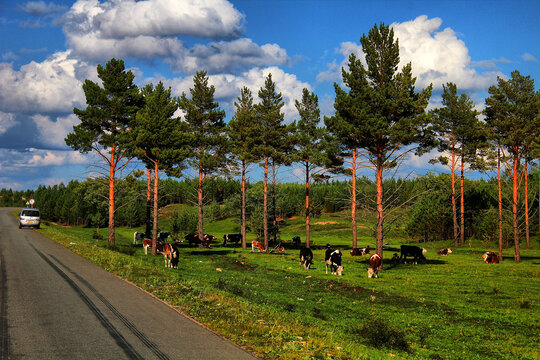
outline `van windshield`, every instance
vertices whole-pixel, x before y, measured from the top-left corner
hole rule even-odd
[[[23,210],[21,214],[23,216],[35,217],[39,217],[40,216],[40,212],[37,210]]]

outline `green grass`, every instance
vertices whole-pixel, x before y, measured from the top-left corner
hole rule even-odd
[[[142,247],[131,246],[133,229],[117,228],[117,247],[109,250],[106,240],[92,239],[93,229],[44,225],[39,231],[108,270],[138,285],[263,358],[274,359],[540,359],[538,336],[540,323],[540,251],[537,246],[532,250],[522,249],[522,263],[514,263],[511,249],[505,249],[505,261],[496,265],[482,263],[481,254],[487,249],[479,242],[473,241],[472,245],[456,249],[447,257],[436,256],[437,249],[448,247],[449,242],[427,243],[427,264],[417,265],[396,264],[388,261],[404,241],[398,230],[390,240],[392,249],[385,252],[385,268],[378,279],[367,279],[367,257],[352,257],[344,250],[344,276],[325,275],[322,248],[326,243],[349,249],[352,237],[346,213],[325,215],[312,221],[312,243],[315,249],[315,263],[310,271],[301,270],[298,263],[298,250],[288,250],[286,254],[263,254],[220,246],[223,233],[232,232],[237,223],[232,219],[205,224],[205,230],[218,236],[218,242],[210,249],[194,249],[180,244],[181,257],[178,270],[164,268],[162,256],[145,256]],[[303,218],[285,221],[282,228],[282,240],[289,245],[293,235],[304,235]],[[373,245],[370,230],[362,227],[359,231],[359,245]],[[107,229],[100,229],[105,239]]]

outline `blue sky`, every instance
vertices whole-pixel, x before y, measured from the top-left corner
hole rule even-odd
[[[194,72],[205,69],[216,88],[216,97],[229,119],[233,112],[233,104],[244,85],[256,93],[270,72],[285,100],[284,112],[287,123],[298,118],[294,105],[305,86],[318,95],[322,115],[332,115],[335,82],[340,82],[340,72],[351,52],[361,55],[360,37],[381,21],[392,26],[399,40],[402,64],[411,61],[418,89],[433,83],[434,89],[430,107],[439,106],[442,84],[452,81],[473,99],[478,109],[482,110],[488,87],[496,83],[497,76],[508,77],[513,69],[532,77],[538,90],[540,81],[540,1],[476,1],[472,0],[436,1],[263,0],[134,0],[24,1],[2,0],[0,7],[0,188],[27,189],[85,178],[95,161],[92,155],[82,155],[66,147],[63,139],[79,121],[72,113],[73,107],[85,107],[85,101],[81,86],[85,79],[96,80],[96,64],[104,64],[112,57],[121,58],[134,73],[139,86],[162,80],[177,95],[189,91]],[[407,172],[445,171],[428,164],[429,156],[413,157],[405,165]],[[282,181],[295,181],[293,168],[283,172]],[[252,176],[257,179],[256,168]]]

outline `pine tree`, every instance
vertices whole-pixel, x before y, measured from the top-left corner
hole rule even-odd
[[[429,139],[426,135],[427,119],[425,112],[431,93],[431,85],[419,93],[415,92],[415,79],[412,75],[412,64],[407,64],[398,73],[399,55],[399,42],[394,40],[394,31],[381,22],[380,26],[375,25],[369,32],[368,36],[364,35],[360,39],[367,64],[367,69],[353,53],[349,58],[349,71],[342,69],[343,82],[349,88],[348,92],[342,90],[338,84],[334,85],[336,93],[335,104],[336,113],[333,117],[324,119],[328,128],[342,144],[355,152],[358,148],[365,150],[376,173],[376,241],[377,253],[382,256],[384,231],[383,178],[384,172],[392,167],[410,151],[403,148],[413,144],[427,145]]]
[[[529,76],[522,76],[518,70],[511,72],[511,77],[508,81],[498,77],[497,84],[489,88],[489,97],[485,99],[486,105],[485,114],[487,123],[497,143],[506,149],[512,158],[512,164],[506,163],[512,175],[512,206],[515,253],[514,258],[516,262],[520,262],[519,228],[518,219],[518,197],[520,166],[521,159],[528,154],[528,149],[532,144],[537,133],[538,102],[536,96],[533,79]]]
[[[301,118],[296,123],[293,141],[295,145],[294,160],[302,166],[305,177],[305,213],[306,235],[306,247],[310,248],[310,209],[312,206],[310,203],[310,191],[313,183],[327,178],[325,174],[331,166],[341,165],[337,157],[337,149],[329,140],[329,135],[325,127],[319,127],[320,119],[320,113],[317,95],[304,87],[301,101],[296,100],[295,105]]]
[[[191,165],[197,168],[198,176],[198,191],[197,195],[198,211],[198,235],[201,240],[204,234],[203,217],[203,183],[206,177],[226,165],[226,148],[225,123],[223,119],[225,118],[225,111],[221,110],[218,103],[214,100],[215,86],[207,84],[209,79],[205,71],[198,71],[194,77],[194,81],[193,88],[190,89],[191,99],[188,99],[184,92],[179,101],[179,107],[184,111],[187,124],[187,132],[191,135],[190,146],[190,154],[189,156]]]
[[[232,155],[240,162],[241,170],[241,221],[242,249],[246,250],[246,169],[247,165],[255,161],[255,159],[252,153],[253,139],[257,137],[255,135],[260,130],[255,120],[255,108],[253,102],[253,97],[251,92],[246,86],[241,90],[241,94],[235,103],[236,110],[235,114],[228,124],[227,131],[230,142]]]
[[[156,255],[156,249],[158,226],[159,179],[164,172],[172,172],[182,168],[187,154],[186,144],[187,139],[184,133],[184,127],[179,118],[174,118],[173,116],[178,107],[177,100],[171,97],[171,88],[166,89],[161,81],[154,87],[151,83],[142,90],[146,105],[137,113],[132,132],[134,152],[147,166],[147,170],[151,169],[154,176],[153,203],[152,255]]]
[[[115,246],[115,181],[116,173],[124,167],[129,161],[128,155],[130,138],[128,133],[135,115],[142,105],[142,97],[137,86],[133,83],[134,77],[131,71],[125,71],[124,62],[113,58],[104,66],[98,64],[97,69],[98,76],[101,80],[103,87],[87,79],[83,85],[87,106],[85,110],[74,108],[73,112],[79,117],[81,123],[73,127],[73,132],[68,134],[65,140],[66,144],[84,154],[94,150],[108,167],[108,225],[109,229],[108,236],[109,246]]]
[[[256,158],[263,161],[264,171],[263,194],[263,223],[264,243],[265,249],[268,249],[269,241],[268,214],[268,175],[272,157],[275,156],[276,148],[283,139],[283,135],[287,128],[283,123],[284,115],[281,110],[284,104],[281,93],[277,93],[275,89],[275,84],[272,80],[272,76],[270,73],[265,80],[265,85],[259,90],[258,95],[261,101],[255,107],[256,114],[259,130],[252,152]]]

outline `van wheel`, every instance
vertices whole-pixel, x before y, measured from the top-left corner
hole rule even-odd
[[[38,226],[35,228],[40,229],[40,225],[36,225]]]
[[[20,223],[19,225],[19,229],[22,229],[22,225]]]

